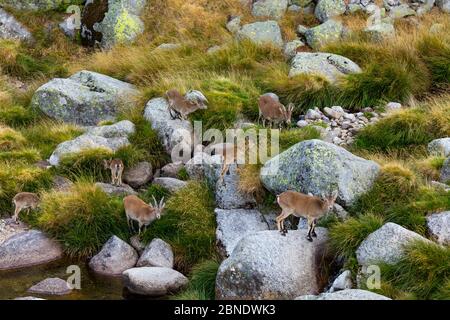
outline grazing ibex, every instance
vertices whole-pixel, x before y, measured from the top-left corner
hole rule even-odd
[[[21,193],[16,194],[14,198],[13,199],[13,203],[15,207],[15,211],[13,216],[13,220],[17,223],[18,223],[19,214],[23,209],[27,209],[27,214],[29,213],[30,209],[34,210],[39,206],[40,200],[38,196],[34,193],[25,192],[21,192]]]
[[[123,199],[125,211],[127,219],[128,226],[133,230],[132,221],[137,221],[139,225],[139,235],[140,235],[142,227],[146,228],[149,225],[155,220],[160,218],[165,206],[164,199],[163,197],[159,203],[159,205],[154,197],[153,198],[154,204],[148,204],[136,196],[134,195],[129,195]]]
[[[105,169],[107,169],[111,170],[112,180],[112,185],[121,186],[122,184],[122,176],[124,169],[124,165],[121,159],[114,159],[112,160],[104,160],[104,165]]]
[[[284,227],[284,220],[291,215],[298,217],[303,217],[307,219],[309,228],[307,238],[309,241],[313,241],[311,236],[316,237],[315,229],[317,221],[317,219],[329,212],[332,209],[338,194],[336,190],[333,194],[322,199],[316,196],[308,195],[293,191],[286,191],[277,196],[277,201],[282,210],[281,214],[276,219],[278,230],[284,235],[288,232]]]
[[[280,128],[284,121],[288,126],[291,124],[292,113],[294,108],[294,104],[290,103],[287,108],[272,96],[267,94],[260,96],[258,103],[259,109],[259,113],[258,124],[263,117],[263,126],[265,127],[266,120],[268,120],[270,124],[277,123]]]
[[[188,115],[200,109],[207,109],[208,99],[199,91],[195,90],[191,90],[183,97],[181,93],[174,89],[173,89],[166,92],[166,96],[168,100],[169,104],[169,110],[170,114],[173,119],[179,118],[186,121]]]

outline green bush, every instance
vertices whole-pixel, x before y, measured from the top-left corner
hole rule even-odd
[[[47,232],[58,240],[64,248],[65,253],[71,257],[80,258],[90,257],[98,252],[103,245],[111,236],[115,235],[123,239],[128,239],[128,228],[123,208],[122,200],[118,198],[111,198],[93,184],[85,182],[79,182],[74,185],[70,193],[64,192],[53,191],[43,194],[41,208],[41,213],[38,215],[36,225]]]

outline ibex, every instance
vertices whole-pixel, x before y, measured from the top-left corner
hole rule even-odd
[[[15,207],[15,211],[13,216],[13,220],[17,223],[18,223],[19,214],[23,209],[27,209],[27,214],[29,214],[30,209],[34,210],[39,206],[40,200],[38,196],[34,193],[26,192],[22,192],[17,194],[16,194],[12,201]]]
[[[191,90],[183,97],[181,93],[174,89],[173,89],[166,92],[166,96],[168,100],[169,104],[169,110],[170,114],[173,119],[179,118],[186,121],[188,115],[200,109],[207,109],[208,99],[199,91],[195,90]]]
[[[315,229],[317,221],[317,219],[329,212],[332,209],[338,194],[336,190],[333,194],[322,199],[316,196],[308,195],[293,191],[286,191],[277,196],[277,202],[282,209],[281,214],[276,219],[278,230],[284,235],[288,232],[284,227],[284,220],[291,215],[298,217],[303,217],[307,219],[309,228],[307,238],[308,241],[313,241],[311,236],[316,237]]]
[[[121,159],[114,159],[112,160],[104,160],[104,165],[105,169],[109,169],[111,171],[112,179],[112,184],[117,186],[121,186],[122,184],[122,176],[124,169],[124,165]]]
[[[261,118],[263,118],[263,126],[265,127],[266,120],[269,120],[271,127],[274,122],[281,126],[284,121],[289,126],[291,122],[292,114],[294,108],[294,104],[290,103],[287,108],[273,97],[267,94],[260,96],[258,103],[259,108],[259,112],[258,123],[260,122]]]
[[[128,226],[134,231],[133,225],[133,221],[137,221],[139,225],[139,235],[140,235],[142,227],[146,228],[149,225],[155,220],[160,218],[165,206],[164,199],[163,197],[159,203],[159,205],[154,197],[153,198],[154,204],[148,204],[136,196],[134,195],[129,195],[123,199],[124,204],[125,212],[127,219]]]

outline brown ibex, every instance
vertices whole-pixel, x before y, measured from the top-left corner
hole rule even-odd
[[[280,128],[284,121],[288,127],[291,123],[292,113],[294,108],[294,104],[290,103],[287,108],[272,96],[267,94],[260,96],[258,103],[259,111],[258,124],[262,117],[263,121],[264,128],[266,120],[268,120],[270,124],[277,123]]]
[[[15,211],[13,216],[13,220],[17,223],[18,222],[19,214],[23,209],[27,209],[27,214],[29,214],[30,209],[35,210],[39,205],[40,201],[39,196],[34,193],[26,192],[22,192],[17,194],[16,194],[12,201],[15,207]]]
[[[110,160],[112,159],[108,160],[104,160],[104,165],[105,169],[109,169],[111,171],[112,181],[112,185],[120,186],[123,184],[122,180],[122,176],[124,169],[124,165],[122,161],[123,160],[117,159]]]
[[[153,196],[153,204],[148,204],[136,196],[134,195],[129,195],[123,199],[125,211],[127,219],[128,226],[133,230],[132,221],[137,221],[139,225],[139,235],[140,235],[142,227],[146,228],[149,225],[155,220],[160,218],[165,207],[164,198],[158,203]]]
[[[179,118],[186,121],[188,115],[200,109],[207,109],[208,99],[199,91],[195,90],[191,90],[183,97],[181,93],[174,89],[173,89],[166,92],[166,96],[169,103],[169,110],[170,114],[173,119]]]

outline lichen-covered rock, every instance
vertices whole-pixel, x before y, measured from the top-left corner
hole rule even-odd
[[[428,151],[430,155],[437,156],[442,156],[446,157],[450,156],[450,137],[446,137],[446,138],[435,139],[428,144]]]
[[[161,177],[165,177],[178,178],[178,176],[180,172],[184,167],[185,166],[182,162],[178,161],[180,162],[174,162],[167,164],[161,168],[160,173]]]
[[[450,13],[450,0],[436,0],[436,4],[440,9],[441,10],[446,13]]]
[[[269,44],[282,49],[283,41],[280,27],[276,21],[268,20],[269,21],[256,22],[249,24],[244,25],[237,33],[237,37],[239,40],[248,39],[253,42],[259,45]]]
[[[320,21],[324,22],[333,17],[341,15],[345,13],[346,9],[346,4],[344,0],[319,0],[315,8],[315,15]]]
[[[137,191],[136,193],[130,186],[126,184],[122,184],[121,186],[118,186],[106,183],[102,183],[99,182],[94,185],[99,188],[105,193],[111,196],[121,196],[123,197],[129,195],[137,195]]]
[[[34,285],[30,288],[28,290],[29,293],[45,295],[66,295],[71,293],[72,289],[66,281],[62,279],[58,278],[48,278]]]
[[[89,267],[94,271],[100,274],[117,276],[126,270],[134,267],[138,259],[138,255],[134,248],[116,236],[112,236],[104,245],[100,252],[89,261]]]
[[[11,15],[5,11],[0,7],[0,39],[16,39],[21,40],[28,41],[32,40],[32,36],[30,32],[20,23]]]
[[[233,16],[235,17],[230,17],[226,25],[227,30],[233,34],[239,31],[241,27],[241,17],[239,16]]]
[[[385,296],[368,291],[359,289],[348,289],[330,293],[324,293],[317,296],[311,295],[307,295],[298,297],[294,300],[392,300]]]
[[[110,77],[105,75],[89,71],[81,71],[66,79],[56,78],[38,88],[33,97],[31,102],[31,106],[40,110],[50,117],[67,122],[86,126],[91,125],[95,125],[102,121],[113,120],[117,114],[120,104],[130,98],[137,94],[136,88],[132,85]]]
[[[162,296],[176,293],[188,285],[188,280],[184,275],[179,272],[169,268],[155,267],[141,267],[139,268],[134,268],[126,270],[123,274],[123,279],[125,287],[131,292],[136,294],[150,296]]]
[[[450,183],[450,155],[444,162],[442,167],[441,169],[440,178],[440,182],[447,184]]]
[[[220,252],[223,257],[227,257],[230,255],[237,244],[241,239],[250,234],[270,229],[262,214],[257,210],[236,209],[226,210],[216,208],[215,211],[217,224],[216,235],[217,244]]]
[[[320,262],[325,252],[327,237],[327,229],[317,228],[316,230],[318,237],[311,243],[306,238],[306,230],[289,231],[286,236],[282,236],[278,231],[262,231],[247,236],[239,241],[229,258],[223,261],[219,268],[216,281],[216,299],[250,299],[254,300],[273,299],[293,299],[301,295],[312,294],[318,294],[321,289],[318,278],[320,267]]]
[[[360,67],[355,63],[349,59],[342,56],[329,53],[323,53],[319,52],[315,53],[303,52],[297,54],[292,60],[289,75],[291,77],[301,74],[314,75],[318,75],[323,77],[332,83],[335,83],[339,78],[348,74],[359,73],[361,72]]]
[[[430,234],[438,243],[446,245],[450,245],[450,211],[432,214],[427,217],[427,226]]]
[[[378,23],[380,24],[375,24],[368,27],[364,29],[364,32],[368,34],[372,41],[381,41],[386,38],[389,38],[395,36],[395,29],[393,25],[389,23]]]
[[[389,17],[396,19],[404,18],[404,17],[416,15],[416,11],[414,9],[410,8],[408,4],[399,4],[401,5],[397,6],[390,7],[389,13]]]
[[[82,13],[81,26],[81,37],[83,45],[93,46],[98,44],[102,47],[108,49],[117,44],[125,44],[133,42],[137,36],[141,34],[144,30],[144,24],[139,17],[146,4],[146,0],[87,0]]]
[[[394,264],[400,260],[404,253],[404,246],[415,240],[425,241],[429,242],[430,241],[414,232],[406,229],[401,226],[394,223],[387,223],[371,234],[361,243],[356,252],[358,263],[363,266],[367,266],[372,264],[381,263]]]
[[[175,178],[165,177],[158,177],[154,179],[152,183],[155,185],[158,185],[168,190],[168,191],[173,193],[187,186],[187,182]]]
[[[258,17],[268,17],[276,20],[281,19],[286,11],[288,4],[288,0],[256,0],[253,4],[252,12],[253,16]]]
[[[195,153],[193,158],[188,161],[185,165],[185,168],[188,174],[191,179],[202,180],[205,178],[205,167],[210,165],[212,164],[212,160],[210,155],[206,153],[202,152],[198,152],[196,153]]]
[[[59,244],[49,238],[42,232],[35,230],[31,230],[16,234],[10,237],[0,245],[0,270],[6,270],[15,269],[39,265],[51,262],[61,258],[62,256],[62,250]]]
[[[318,50],[325,45],[331,43],[336,42],[340,40],[344,31],[344,28],[341,22],[331,19],[315,27],[310,28],[305,31],[306,40],[309,46],[315,50]]]
[[[152,165],[148,162],[140,162],[131,168],[126,168],[123,175],[123,181],[132,187],[136,189],[141,187],[150,182],[153,176]]]
[[[31,10],[35,11],[40,10],[54,10],[59,8],[62,4],[63,0],[0,0],[0,5],[4,5],[10,7],[21,10]],[[64,0],[65,4],[69,5],[70,4],[80,4],[83,2],[80,0]]]
[[[128,136],[134,133],[135,129],[134,124],[127,120],[125,120],[112,125],[98,127],[89,129],[86,133],[71,140],[60,143],[49,158],[49,164],[57,166],[62,158],[65,156],[78,153],[82,151],[101,148],[111,152],[114,152],[121,148],[129,145]]]
[[[374,162],[356,156],[344,149],[333,144],[314,139],[301,142],[269,160],[261,170],[261,180],[266,188],[276,195],[288,190],[295,190],[306,194],[321,195],[331,194],[334,190],[338,190],[337,202],[345,206],[350,206],[363,194],[369,191],[379,172],[379,166]]]
[[[305,45],[302,41],[298,40],[293,40],[293,41],[286,43],[284,47],[284,56],[285,54],[286,58],[291,59],[297,54],[299,48],[304,47]]]
[[[137,263],[137,267],[158,267],[173,268],[174,264],[174,255],[171,246],[167,243],[160,239],[156,238],[155,237],[145,249]]]
[[[152,127],[157,133],[166,150],[171,155],[172,151],[176,152],[175,147],[186,146],[189,157],[190,158],[192,147],[192,140],[193,128],[191,123],[186,120],[174,119],[170,116],[169,107],[167,100],[163,98],[157,98],[149,101],[145,107],[144,116],[150,123]]]

